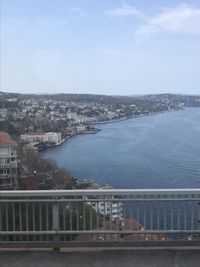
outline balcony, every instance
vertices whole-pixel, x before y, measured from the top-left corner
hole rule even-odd
[[[17,168],[17,161],[12,161],[9,163],[0,163],[0,168],[4,169],[8,169]]]
[[[141,189],[133,190],[123,189],[121,190],[56,190],[34,191],[2,191],[0,202],[0,247],[50,248],[75,247],[138,247],[187,246],[200,246],[200,189]],[[106,207],[110,207],[108,212]],[[116,203],[118,207],[116,210]]]
[[[17,152],[11,152],[7,153],[3,153],[1,154],[0,152],[0,159],[3,158],[17,158]]]

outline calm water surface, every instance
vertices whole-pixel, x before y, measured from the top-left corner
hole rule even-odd
[[[62,146],[49,149],[42,152],[42,156],[56,161],[60,167],[70,171],[73,176],[79,178],[91,178],[101,184],[111,184],[117,188],[156,188],[189,187],[191,188],[200,187],[200,109],[186,109],[188,110],[173,112],[167,112],[153,116],[141,117],[120,122],[101,125],[97,125],[102,131],[96,134],[80,135],[74,137],[63,144]]]

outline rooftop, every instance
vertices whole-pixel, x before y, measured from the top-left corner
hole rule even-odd
[[[0,146],[16,146],[17,144],[7,132],[0,131]]]

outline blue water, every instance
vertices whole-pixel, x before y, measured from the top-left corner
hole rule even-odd
[[[186,109],[188,110],[168,112],[151,116],[137,118],[110,124],[97,125],[102,131],[96,134],[80,135],[74,137],[63,144],[62,146],[49,149],[42,152],[45,157],[56,161],[59,166],[71,172],[74,177],[81,178],[90,178],[101,184],[111,184],[117,188],[182,188],[187,187],[191,188],[200,187],[200,109]]]

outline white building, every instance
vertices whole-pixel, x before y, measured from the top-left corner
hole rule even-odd
[[[32,142],[44,142],[45,134],[44,132],[28,132],[30,133],[20,135],[20,139],[23,141]]]
[[[61,133],[52,132],[48,132],[45,134],[45,138],[46,142],[53,142],[57,144],[61,142],[62,138]]]
[[[61,133],[53,132],[46,132],[48,133],[40,132],[31,132],[26,134],[20,135],[20,139],[24,141],[31,142],[49,142],[53,143],[58,144],[61,142],[62,138]]]
[[[97,118],[95,117],[87,117],[86,120],[87,123],[93,123],[97,122]]]
[[[104,216],[108,216],[112,220],[118,219],[122,219],[123,206],[121,202],[117,202],[113,201],[106,202],[102,201],[103,202],[90,202],[90,205],[98,212]]]
[[[104,216],[108,216],[111,220],[113,220],[117,219],[122,220],[123,216],[123,206],[122,202],[116,201],[112,198],[114,197],[105,197],[105,200],[105,201],[104,201],[88,202],[88,204],[92,206],[95,210]],[[111,186],[107,185],[106,186],[97,188],[100,190],[110,189],[114,189]],[[108,201],[106,201],[108,199],[110,200]],[[113,199],[113,201],[111,200]]]
[[[70,120],[72,119],[76,121],[77,120],[77,116],[78,116],[76,112],[67,112],[66,114],[66,118]]]

